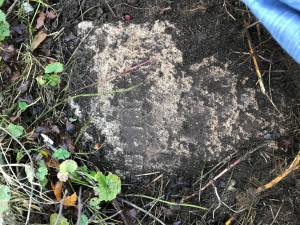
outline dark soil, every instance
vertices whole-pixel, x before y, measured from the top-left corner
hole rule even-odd
[[[66,0],[58,4],[62,9],[61,19],[65,29],[61,43],[66,63],[76,49],[75,62],[70,70],[71,76],[71,92],[82,87],[87,87],[81,93],[94,93],[98,90],[91,85],[97,82],[97,74],[92,72],[84,65],[89,64],[94,52],[84,52],[82,47],[76,48],[80,42],[74,29],[75,25],[83,20],[93,21],[97,25],[120,22],[125,13],[131,14],[132,20],[124,22],[124,27],[129,23],[140,23],[169,20],[180,30],[180,34],[172,34],[178,48],[183,54],[183,63],[178,66],[178,70],[187,71],[190,65],[199,62],[208,57],[213,56],[221,63],[217,66],[221,67],[228,62],[234,62],[229,65],[231,71],[249,77],[247,84],[238,84],[255,87],[257,79],[254,69],[248,54],[249,50],[247,39],[243,31],[245,24],[250,24],[257,21],[240,1],[232,1],[224,7],[224,1],[210,1],[204,2],[195,0],[183,1],[149,1],[127,0],[103,1],[85,0],[80,7],[78,1]],[[178,209],[168,209],[164,204],[158,204],[152,208],[144,208],[159,217],[168,224],[180,224],[174,222],[179,221],[183,224],[224,224],[230,216],[235,215],[237,220],[231,224],[299,224],[300,219],[299,215],[300,205],[299,194],[300,176],[296,173],[291,174],[279,184],[255,198],[251,197],[251,190],[272,180],[289,166],[298,150],[299,145],[296,135],[292,132],[296,129],[295,116],[291,116],[289,121],[282,121],[291,124],[290,133],[284,135],[293,143],[286,151],[279,150],[262,153],[257,151],[227,174],[214,183],[215,187],[210,187],[198,196],[199,184],[203,185],[215,176],[221,171],[259,143],[249,141],[243,146],[239,146],[239,150],[217,170],[205,177],[201,182],[195,183],[200,177],[201,168],[205,162],[201,162],[197,165],[188,165],[175,169],[172,174],[164,174],[164,185],[160,181],[146,187],[146,184],[156,177],[153,175],[145,180],[130,177],[125,182],[132,184],[131,188],[124,188],[123,194],[141,194],[156,197],[163,195],[165,200],[178,201],[178,196],[196,194],[196,196],[189,199],[186,203],[208,207],[208,211],[185,207]],[[296,103],[299,83],[292,78],[299,68],[272,38],[268,32],[262,28],[258,31],[255,26],[249,29],[254,46],[258,46],[256,51],[265,58],[272,60],[272,70],[280,72],[273,73],[270,82],[266,72],[264,78],[267,91],[270,86],[274,90],[284,91],[287,96],[295,101],[290,103],[291,107]],[[141,198],[128,198],[128,200],[142,207],[151,201],[142,202]],[[269,63],[260,59],[260,71],[269,71]],[[81,105],[88,119],[90,108],[82,99]],[[101,157],[94,156],[93,162],[102,168],[104,165]],[[229,180],[235,180],[235,190],[228,192],[227,187]],[[149,217],[143,220],[140,224],[157,224]],[[212,168],[217,162],[210,162],[205,167],[204,174]],[[257,96],[263,112],[265,101],[265,97]],[[245,211],[237,214],[233,213],[246,204]],[[95,141],[104,138],[95,131]],[[109,170],[113,168],[118,169],[118,165],[110,165]],[[226,158],[230,154],[226,152],[220,158]],[[218,201],[216,190],[222,201]],[[144,214],[140,213],[138,219],[142,218]],[[103,47],[99,41],[99,49]],[[198,131],[191,130],[191,134]]]

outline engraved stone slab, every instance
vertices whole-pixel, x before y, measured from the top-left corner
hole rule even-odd
[[[255,75],[237,74],[228,68],[228,63],[218,62],[213,55],[204,59],[200,62],[184,67],[183,57],[181,52],[176,45],[176,40],[172,34],[180,35],[180,30],[167,21],[157,21],[153,24],[129,24],[125,25],[121,22],[94,27],[93,22],[83,22],[78,25],[78,34],[82,39],[93,27],[94,31],[83,41],[84,51],[95,52],[91,58],[92,63],[86,62],[86,68],[97,74],[97,91],[102,93],[122,88],[127,88],[142,83],[139,87],[131,91],[87,99],[79,102],[71,101],[70,105],[76,110],[78,116],[81,117],[85,107],[89,106],[88,116],[93,117],[93,125],[102,130],[107,142],[113,146],[112,150],[106,152],[106,158],[112,162],[120,172],[138,173],[157,170],[169,172],[182,166],[188,166],[202,168],[199,162],[220,160],[228,151],[234,151],[242,144],[253,138],[262,138],[264,133],[278,127],[277,122],[281,120],[280,115],[262,94],[253,81],[249,82],[250,77],[255,82]],[[289,109],[285,102],[292,101],[278,89],[276,96],[280,109]],[[144,65],[135,70],[108,81],[109,78],[124,71],[129,68],[154,58],[158,59]],[[92,139],[93,134],[85,133],[85,139]],[[281,132],[285,133],[285,127],[280,126]]]

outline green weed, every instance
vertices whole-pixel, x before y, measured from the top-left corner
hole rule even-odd
[[[48,64],[45,68],[44,75],[42,76],[37,77],[36,79],[40,85],[44,86],[49,85],[53,87],[58,85],[61,81],[60,76],[57,74],[60,73],[64,70],[62,69],[64,69],[62,64],[58,62],[54,62],[56,63]]]
[[[0,42],[4,40],[6,37],[10,36],[10,26],[8,22],[6,21],[6,17],[5,13],[1,10],[0,11]],[[4,0],[0,0],[0,8],[4,2]]]

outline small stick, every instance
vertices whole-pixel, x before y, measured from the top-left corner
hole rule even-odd
[[[116,17],[116,15],[106,0],[105,1],[105,2],[107,5],[109,9],[110,10],[114,17]]]
[[[258,194],[272,187],[278,183],[289,174],[293,171],[299,168],[300,166],[298,165],[300,161],[300,150],[289,168],[287,169],[281,174],[268,183],[257,188],[255,194]]]
[[[125,71],[122,72],[107,79],[107,81],[112,80],[122,75],[131,71],[140,67],[153,61],[157,61],[160,59],[158,58],[155,58],[151,59],[137,65],[125,70]]]
[[[215,181],[227,172],[232,168],[238,164],[242,161],[246,159],[248,156],[249,155],[261,148],[267,146],[267,143],[263,143],[265,144],[260,145],[247,153],[242,157],[241,158],[237,160],[228,167],[221,172],[215,177],[211,180],[204,186],[201,189],[202,192],[204,190],[209,186]]]
[[[135,177],[146,176],[152,175],[160,173],[161,172],[150,172],[152,173],[148,173],[135,175]]]
[[[99,221],[100,224],[105,221],[111,219],[116,216],[120,214],[121,212],[122,214],[122,210],[119,211],[112,215],[108,217],[106,217],[106,218]],[[89,219],[89,221],[90,221],[90,220]]]
[[[163,177],[163,174],[160,174],[159,176],[154,179],[149,183],[145,186],[148,187],[154,183],[158,180]]]
[[[291,164],[289,168],[287,169],[281,174],[268,183],[259,187],[255,190],[254,194],[257,195],[266,190],[274,186],[278,183],[289,174],[293,171],[298,169],[300,166],[299,164],[300,160],[300,151],[299,151],[293,162]],[[235,218],[235,216],[231,216],[227,221],[225,224],[226,225],[230,225],[231,223]],[[241,208],[245,207],[243,206],[239,207]]]
[[[262,78],[258,64],[256,57],[256,55],[252,47],[252,44],[250,35],[248,29],[246,29],[246,33],[248,41],[248,43],[250,51],[254,65],[258,78],[258,82],[262,93],[265,95],[266,93],[265,94],[265,89]]]
[[[238,164],[242,161],[244,160],[251,154],[257,150],[263,147],[267,146],[267,143],[263,143],[265,144],[260,145],[248,152],[242,157],[237,160],[226,168],[216,176],[200,189],[200,191],[202,191],[204,190],[212,184],[218,179],[232,168]],[[196,195],[194,194],[191,195],[186,197],[181,201],[185,201],[189,199],[194,196]]]
[[[227,0],[224,0],[223,7],[224,5],[225,10],[230,17],[234,20],[236,20],[233,15],[228,12],[226,5],[228,2]]]
[[[81,200],[82,190],[82,186],[80,186],[78,200],[78,204],[77,209],[78,207],[77,219],[78,217],[76,225],[80,225],[81,216],[82,214],[82,210],[83,206]]]
[[[11,12],[15,6],[18,1],[19,0],[15,0],[12,5],[11,5],[7,11],[6,16],[7,17]]]

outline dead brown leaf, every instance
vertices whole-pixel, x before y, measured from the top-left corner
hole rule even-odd
[[[15,71],[13,74],[13,77],[11,77],[10,81],[13,82],[19,79],[21,74],[19,71]]]
[[[10,121],[13,122],[18,121],[16,120],[20,120],[20,117],[18,116],[12,116],[11,118],[10,116]]]
[[[291,142],[290,141],[285,139],[282,139],[278,141],[278,147],[282,149],[283,150],[287,150],[288,148],[291,144]]]
[[[76,204],[75,204],[77,200],[77,196],[76,192],[73,192],[75,193],[70,196],[65,197],[64,204],[63,202],[64,206],[76,206]]]
[[[60,132],[60,131],[57,125],[53,125],[51,129],[52,132],[55,133],[59,134]]]
[[[39,16],[37,19],[36,29],[41,29],[39,28],[43,27],[46,16],[46,14],[42,12],[41,13],[40,11]]]
[[[22,93],[18,99],[18,102],[26,102],[30,104],[33,103],[34,100],[33,99],[32,95],[29,93],[24,93],[23,95]]]
[[[24,93],[29,89],[30,83],[28,80],[26,81],[19,86],[18,91],[22,93]]]
[[[62,141],[61,145],[60,143],[60,147],[61,147],[68,150],[73,153],[74,153],[74,151],[75,147],[70,135],[68,132],[62,133],[64,132],[60,132],[60,137]]]
[[[124,224],[135,224],[135,221],[139,212],[138,210],[134,208],[124,207],[123,212],[123,217],[122,217]]]
[[[66,131],[69,131],[67,132],[72,133],[74,131],[75,127],[70,121],[66,121]]]
[[[93,148],[95,150],[99,150],[101,147],[102,146],[100,142],[96,142]]]
[[[56,15],[54,11],[52,10],[50,10],[46,12],[47,22],[47,23],[51,21],[49,20],[56,18]]]
[[[46,39],[47,35],[43,30],[42,30],[38,32],[35,36],[33,40],[32,47],[33,51],[35,49]]]
[[[4,44],[2,45],[3,49],[1,52],[2,59],[6,62],[8,62],[12,61],[15,56],[17,56],[17,52],[15,47],[12,45],[10,45],[8,46]]]
[[[53,168],[57,168],[57,170],[60,166],[60,163],[56,160],[54,158],[50,158],[46,156],[43,157],[43,158],[45,162],[45,164],[49,167]]]
[[[62,199],[61,196],[61,192],[63,183],[62,181],[58,181],[55,186],[51,181],[51,186],[54,192],[54,194],[57,200],[60,201]]]
[[[16,34],[20,35],[24,33],[25,31],[26,33],[27,26],[24,24],[14,24],[16,25],[12,25],[10,26],[11,34],[14,35],[18,35]]]

